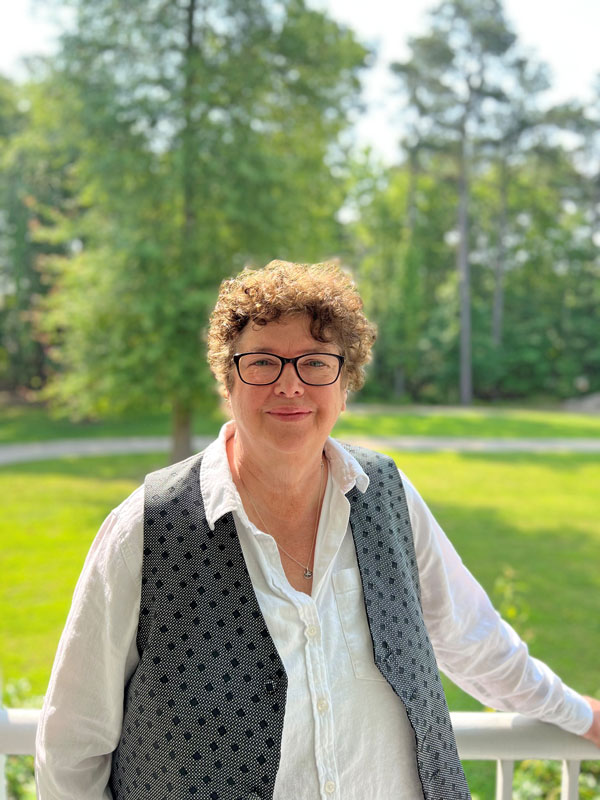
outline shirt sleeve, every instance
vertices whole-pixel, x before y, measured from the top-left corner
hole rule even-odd
[[[400,472],[406,494],[413,533],[421,586],[422,603],[425,621],[440,669],[457,685],[484,704],[499,710],[515,712],[557,725],[575,734],[585,733],[592,725],[592,711],[586,700],[568,686],[544,663],[529,655],[527,645],[494,608],[486,593],[462,562],[458,554],[411,482]]]
[[[139,661],[136,640],[139,612],[143,530],[143,487],[141,487],[105,519],[91,547],[75,590],[70,611],[61,637],[41,715],[36,742],[36,777],[39,800],[113,800],[108,784],[111,766],[111,755],[120,738],[123,714],[124,687]]]

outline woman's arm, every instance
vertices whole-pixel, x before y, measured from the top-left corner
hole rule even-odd
[[[109,780],[112,754],[120,738],[123,712],[124,687],[138,661],[136,638],[139,611],[141,566],[143,491],[139,489],[106,518],[92,545],[76,587],[71,607],[56,655],[39,725],[36,743],[36,777],[39,800],[110,800]]]
[[[486,705],[502,710],[518,712],[562,727],[576,734],[585,734],[592,724],[593,715],[589,703],[579,694],[564,684],[546,664],[530,656],[527,646],[509,624],[502,620],[483,589],[467,569],[421,497],[406,477],[402,475],[407,497],[413,530],[418,564],[425,620],[440,668],[459,686]]]

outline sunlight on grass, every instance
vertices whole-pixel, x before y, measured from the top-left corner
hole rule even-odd
[[[2,628],[2,667],[5,683],[23,677],[29,678],[34,694],[43,694],[58,641],[68,610],[76,581],[93,538],[105,516],[142,482],[145,473],[164,465],[165,455],[130,456],[38,462],[0,469],[0,491],[4,499],[0,530],[0,572],[4,577],[0,590],[0,617]]]
[[[0,445],[18,442],[46,441],[55,439],[112,437],[125,436],[168,436],[171,431],[171,421],[168,414],[138,414],[110,419],[101,419],[96,421],[78,422],[55,418],[45,408],[34,406],[1,406],[0,411]],[[197,412],[194,422],[194,433],[198,435],[212,435],[217,433],[224,417],[218,409],[211,407]]]
[[[505,410],[492,407],[488,409],[422,408],[414,410],[409,407],[392,413],[388,411],[372,411],[367,408],[351,409],[341,417],[335,429],[335,435],[340,437],[359,433],[375,436],[475,436],[495,438],[542,437],[600,437],[600,416],[529,410]]]

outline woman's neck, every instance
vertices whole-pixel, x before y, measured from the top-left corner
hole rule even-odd
[[[258,448],[246,448],[236,431],[227,441],[227,453],[232,476],[238,488],[240,484],[252,497],[254,501],[285,513],[285,509],[301,507],[310,508],[319,498],[324,458],[322,450],[308,454],[296,452],[290,453],[272,453],[263,451]]]

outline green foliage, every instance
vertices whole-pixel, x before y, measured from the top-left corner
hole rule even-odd
[[[36,791],[34,773],[34,765],[33,756],[6,756],[5,773],[7,796],[8,800],[35,800],[36,796]]]
[[[561,770],[561,763],[554,761],[522,761],[515,770],[513,785],[513,800],[535,800],[539,798],[546,800],[560,800]],[[600,796],[600,762],[584,762],[579,777],[579,792],[578,796],[580,800],[598,800]]]
[[[68,145],[78,153],[72,167],[74,194],[69,207],[58,207],[36,234],[39,241],[60,243],[65,251],[43,264],[45,278],[53,289],[44,300],[38,328],[52,366],[43,396],[74,420],[127,411],[141,412],[169,406],[183,422],[215,395],[204,355],[203,335],[220,280],[247,263],[262,264],[277,254],[309,261],[335,251],[341,230],[335,216],[344,196],[344,152],[336,143],[358,98],[359,74],[367,54],[351,32],[299,0],[287,0],[275,7],[267,1],[223,2],[207,13],[193,0],[182,3],[73,0],[73,28],[63,35],[60,52],[48,68],[47,85],[61,87],[63,102],[56,115]]]
[[[366,164],[358,164],[355,175],[355,206],[360,214],[354,226],[353,262],[365,291],[367,308],[379,324],[380,342],[366,395],[438,403],[454,402],[458,395],[459,374],[465,378],[472,366],[475,396],[481,399],[518,398],[539,395],[562,397],[600,389],[598,318],[600,310],[600,219],[598,215],[598,102],[584,110],[576,105],[542,114],[538,97],[549,86],[548,69],[523,52],[508,25],[500,1],[483,5],[473,0],[445,0],[431,13],[429,28],[409,41],[409,59],[393,65],[405,99],[404,163],[386,170],[372,167],[373,181],[365,180]],[[556,131],[567,128],[578,137],[578,151],[557,144]],[[461,377],[461,400],[467,394]]]
[[[10,755],[6,757],[5,774],[7,794],[8,800],[35,800],[36,796],[34,773],[33,756],[18,756]],[[2,702],[6,708],[39,708],[43,700],[42,696],[34,696],[31,692],[31,686],[28,680],[21,678],[3,687],[3,697]]]
[[[0,76],[0,387],[14,390],[22,386],[40,387],[43,375],[42,349],[32,338],[32,306],[35,298],[45,291],[35,267],[36,247],[31,239],[37,221],[31,207],[35,203],[36,173],[43,169],[34,163],[30,153],[14,145],[15,140],[25,136],[30,117],[27,109],[30,102],[25,91]]]
[[[59,412],[83,420],[127,410],[137,413],[168,408],[184,420],[216,400],[204,358],[203,334],[219,281],[245,264],[261,265],[275,256],[306,262],[340,255],[354,271],[381,334],[365,396],[447,404],[458,399],[459,375],[467,369],[458,314],[472,321],[471,364],[476,399],[560,398],[600,390],[600,180],[600,83],[585,109],[576,101],[543,112],[539,97],[549,85],[547,68],[522,49],[506,21],[501,1],[443,0],[430,16],[427,30],[409,41],[409,59],[393,66],[405,99],[401,161],[387,167],[352,153],[344,133],[359,108],[359,77],[369,58],[353,32],[300,0],[225,0],[204,12],[195,0],[167,4],[158,0],[46,0],[47,4],[72,8],[73,27],[64,33],[57,56],[41,60],[24,85],[0,79],[0,387],[11,391],[41,388]],[[469,267],[471,300],[459,302],[458,254],[463,277]],[[458,215],[461,197],[470,213]],[[568,143],[556,133],[567,129]]]
[[[496,285],[497,231],[498,218],[494,187],[498,179],[498,169],[491,165],[472,179],[471,189],[476,212],[473,216],[473,238],[478,246],[471,251],[473,364],[475,395],[481,399],[514,399],[536,396],[563,398],[600,390],[600,340],[597,321],[600,316],[600,252],[585,221],[586,212],[569,200],[573,187],[581,180],[564,154],[555,151],[531,155],[513,168],[508,197],[510,236],[503,251],[506,264],[502,285],[504,310],[501,343],[494,342],[492,319]],[[430,174],[411,175],[410,164],[381,177],[362,193],[361,218],[353,224],[356,240],[355,261],[368,312],[379,325],[379,339],[365,397],[448,404],[457,400],[459,322],[457,283],[454,271],[453,224],[449,211],[454,203],[451,187],[442,180],[445,161],[440,156]],[[413,229],[406,228],[410,180],[414,181]]]

